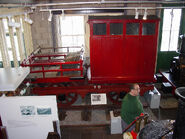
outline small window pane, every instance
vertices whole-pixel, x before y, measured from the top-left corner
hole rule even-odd
[[[161,47],[162,45],[161,50],[162,51],[168,51],[169,47],[168,49],[169,45],[169,41],[170,31],[168,30],[163,30],[162,35]]]
[[[155,34],[155,23],[143,23],[142,34],[143,35],[151,35]]]
[[[65,18],[61,18],[61,34],[64,35],[75,35],[84,34],[84,17],[82,16],[65,16]]]
[[[177,49],[178,42],[179,30],[175,31],[172,31],[171,33],[171,37],[169,50],[172,51],[176,51]]]
[[[139,35],[139,23],[127,23],[126,26],[126,34],[129,35]]]
[[[106,23],[96,23],[94,24],[93,25],[93,35],[106,35]]]
[[[110,34],[113,35],[122,35],[123,33],[123,24],[121,23],[111,23],[110,26]]]
[[[84,36],[63,36],[62,39],[62,46],[65,47],[80,46],[82,46],[84,43]]]

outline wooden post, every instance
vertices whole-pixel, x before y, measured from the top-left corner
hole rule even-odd
[[[19,50],[20,56],[20,61],[22,62],[25,58],[26,55],[25,54],[24,47],[23,36],[21,28],[16,28],[16,32],[18,43]],[[20,20],[21,17],[20,16],[16,16],[15,19],[16,22],[21,23]]]
[[[26,56],[28,57],[31,53],[30,49],[29,48],[29,42],[28,33],[27,24],[24,20],[24,16],[21,16],[23,20],[22,19],[23,23],[22,21],[23,24],[24,36],[25,47],[26,51]]]
[[[30,46],[29,44],[30,50],[32,53],[33,51],[33,46],[32,35],[31,28],[31,24],[27,24],[28,34],[29,42]],[[29,15],[28,16],[27,14],[28,18],[30,18]]]
[[[14,65],[14,67],[18,67],[19,66],[17,56],[15,45],[14,36],[13,27],[10,27],[9,25],[8,30],[9,28],[9,33],[11,45],[13,57]]]
[[[0,48],[2,57],[3,65],[4,68],[9,67],[11,66],[8,53],[8,49],[6,41],[6,35],[4,25],[2,19],[0,19],[0,41],[1,39],[0,44]]]

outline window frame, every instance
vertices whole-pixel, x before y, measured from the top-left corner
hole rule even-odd
[[[162,10],[161,15],[162,18],[160,19],[162,19],[160,25],[159,41],[160,46],[157,48],[159,48],[158,51],[161,52],[176,52],[178,48],[179,38],[180,37],[176,38],[178,39],[177,42],[177,46],[176,50],[170,50],[170,45],[168,45],[168,50],[161,50],[162,46],[162,37],[163,33],[164,19],[164,11],[165,9],[169,9],[170,8],[166,8]],[[183,9],[181,8],[175,8],[177,9],[181,9],[181,15],[179,23],[179,29],[178,36],[181,34],[181,31],[180,31],[182,27],[182,21]],[[170,30],[172,30],[172,26],[171,24]],[[169,37],[171,38],[171,32]],[[169,42],[171,41],[170,39]]]
[[[70,47],[70,49],[71,47],[70,52],[74,52],[78,51],[79,46],[80,47],[84,47],[85,43],[85,17],[82,15],[70,15],[68,16],[68,14],[65,18],[67,17],[67,16],[70,17],[80,16],[83,17],[83,25],[84,31],[83,29],[83,34],[78,33],[80,34],[69,34],[63,35],[62,32],[62,25],[60,25],[61,34],[60,35],[61,38],[60,38],[62,42],[61,43],[63,48],[64,47]],[[81,45],[75,45],[77,44],[74,45],[67,45],[67,46],[63,44],[63,41],[62,41],[63,37],[83,37],[83,44]],[[60,17],[60,22],[62,22],[62,18],[64,17]],[[74,42],[72,43],[74,44]],[[73,48],[74,46],[74,50]]]

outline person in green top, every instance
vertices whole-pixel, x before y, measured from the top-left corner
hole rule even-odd
[[[122,128],[123,130],[130,124],[134,121],[136,117],[140,116],[141,113],[144,113],[143,107],[139,99],[140,88],[138,84],[136,83],[130,85],[130,89],[129,93],[126,94],[122,101],[121,112],[122,124]],[[132,131],[134,129],[135,125],[134,123],[134,125],[130,127],[127,131]]]

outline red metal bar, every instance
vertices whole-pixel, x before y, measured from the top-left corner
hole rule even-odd
[[[35,60],[34,63],[35,65],[36,63],[39,64],[46,63],[44,64],[49,63],[53,63],[60,62],[64,62],[64,59],[52,59],[48,60]]]
[[[79,75],[83,76],[83,64],[82,66],[83,62],[81,60],[80,63],[80,68],[81,74]]]
[[[42,66],[42,68],[43,78],[45,78],[44,66]]]
[[[51,55],[45,54],[37,54],[33,56],[34,58],[37,57],[55,57],[66,56],[66,54],[56,53],[52,54],[49,54]]]
[[[66,49],[75,48],[83,48],[79,46],[74,46],[72,47],[55,47],[57,48],[49,47],[41,47],[43,48],[39,47],[42,49],[63,49],[68,48]]]
[[[47,72],[58,72],[63,71],[61,72],[66,71],[82,71],[84,69],[58,69],[54,70],[43,70],[33,71],[29,73],[34,73]]]
[[[78,61],[68,62],[60,62],[46,63],[38,63],[26,64],[23,66],[30,66],[28,67],[33,66],[41,66],[44,65],[42,66],[47,65],[45,66],[50,65],[55,65],[66,64],[64,65],[71,64],[80,64],[80,63],[82,60]]]
[[[63,76],[63,71],[61,71],[61,76]],[[62,63],[60,66],[60,69],[62,69]]]

